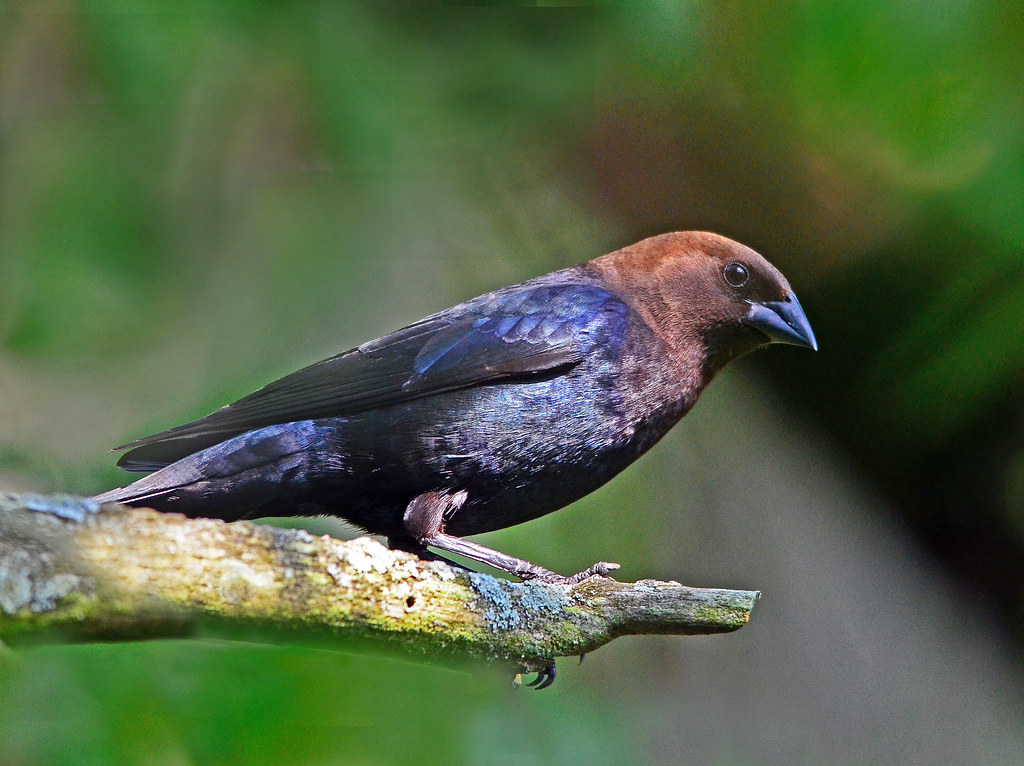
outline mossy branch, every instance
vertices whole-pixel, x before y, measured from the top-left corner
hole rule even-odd
[[[627,584],[596,576],[574,586],[509,582],[389,549],[368,537],[346,542],[247,522],[226,523],[115,505],[102,506],[73,496],[0,495],[0,641],[15,646],[37,640],[115,640],[204,635],[261,641],[391,649],[428,661],[480,660],[524,671],[548,668],[554,658],[589,653],[618,636],[636,634],[706,634],[733,631],[744,625],[758,596],[757,592],[690,588],[673,582],[643,581]]]

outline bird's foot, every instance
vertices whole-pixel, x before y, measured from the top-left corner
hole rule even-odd
[[[569,585],[575,585],[595,575],[604,577],[608,577],[610,572],[618,569],[621,565],[611,562],[597,562],[589,568],[571,576],[566,576],[535,566],[532,569],[516,573],[524,581],[536,581],[550,584]]]
[[[551,664],[538,671],[535,680],[525,684],[538,690],[546,688],[554,683],[556,676],[556,667],[553,660]]]
[[[448,557],[429,550],[423,545],[417,541],[410,538],[397,538],[393,537],[387,539],[387,544],[390,549],[403,551],[415,554],[419,558],[424,561],[435,561],[444,563],[453,568],[461,572],[469,572],[473,571],[463,564]]]
[[[549,664],[537,671],[537,674],[535,679],[525,684],[527,686],[532,687],[538,690],[546,688],[554,683],[556,676],[556,668],[554,660],[550,660]],[[522,678],[521,674],[517,674],[513,682],[516,689],[522,685]]]
[[[575,585],[594,575],[606,576],[620,567],[617,563],[599,562],[580,573],[567,577],[521,559],[504,554],[471,541],[449,535],[442,530],[446,515],[456,511],[465,503],[467,496],[465,490],[452,494],[445,492],[428,492],[414,498],[406,508],[403,521],[408,537],[388,540],[392,548],[404,544],[414,544],[418,552],[428,546],[474,559],[506,572],[523,580],[563,585]]]

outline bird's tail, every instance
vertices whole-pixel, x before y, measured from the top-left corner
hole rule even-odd
[[[172,489],[167,489],[155,492],[144,490],[136,486],[137,482],[126,486],[113,489],[103,493],[94,496],[92,499],[102,504],[107,503],[142,504],[148,498],[165,494]]]
[[[146,505],[151,503],[159,509],[163,509],[161,499],[165,499],[177,490],[185,490],[194,482],[181,475],[181,471],[175,471],[165,468],[123,487],[113,489],[97,495],[91,498],[100,503],[110,503],[115,502],[133,505]]]
[[[194,476],[187,458],[128,485],[96,495],[92,499],[102,504],[115,502],[133,506],[151,508],[159,511],[180,513],[193,518],[199,517],[216,518],[231,521],[250,516],[251,510],[256,503],[249,492],[232,492],[231,482]]]
[[[240,435],[180,459],[128,485],[94,496],[97,503],[118,502],[188,515],[230,520],[268,514],[258,511],[272,502],[291,500],[303,491],[308,479],[312,457],[308,445],[316,442],[313,421],[306,421],[263,428]]]

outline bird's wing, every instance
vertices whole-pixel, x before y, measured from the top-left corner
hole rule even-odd
[[[203,418],[122,446],[130,449],[117,464],[127,470],[147,471],[156,469],[192,453],[249,430],[275,424],[303,420],[345,416],[417,398],[519,376],[528,376],[578,364],[601,337],[609,322],[622,321],[628,308],[604,289],[585,284],[527,284],[500,290],[427,318],[381,338],[295,372]]]

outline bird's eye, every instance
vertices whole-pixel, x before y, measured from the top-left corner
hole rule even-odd
[[[723,272],[724,279],[731,287],[740,288],[746,285],[749,280],[749,270],[739,262],[732,262],[725,266]]]

